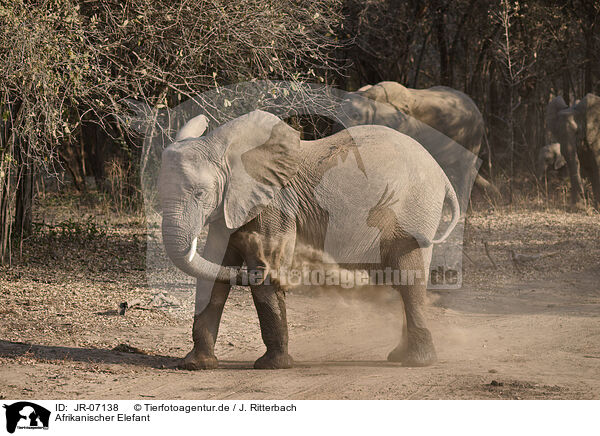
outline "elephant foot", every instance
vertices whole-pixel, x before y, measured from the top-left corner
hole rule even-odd
[[[390,352],[387,357],[387,360],[391,362],[401,362],[405,360],[407,355],[407,345],[405,344],[401,344],[403,345],[399,345]]]
[[[411,367],[420,367],[429,366],[433,364],[437,361],[437,355],[433,344],[422,344],[422,345],[410,347],[407,351],[401,362],[402,362],[402,366]]]
[[[284,369],[291,368],[294,364],[292,357],[288,353],[276,352],[270,352],[268,351],[254,363],[254,369]]]
[[[426,329],[414,329],[409,335],[409,339],[408,344],[403,344],[399,345],[388,354],[387,360],[393,362],[401,362],[403,366],[410,367],[422,367],[434,364],[437,360],[437,354],[434,347],[430,332]]]
[[[214,369],[218,367],[218,362],[217,358],[213,355],[209,355],[205,353],[200,353],[193,349],[193,350],[188,353],[178,366],[181,369],[189,370],[193,370]]]

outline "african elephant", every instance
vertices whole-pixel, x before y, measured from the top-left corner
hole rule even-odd
[[[288,336],[284,291],[289,288],[285,275],[300,247],[311,247],[321,254],[323,264],[334,262],[345,271],[360,271],[374,266],[401,271],[413,271],[415,279],[393,284],[404,300],[407,334],[387,359],[415,366],[429,365],[436,360],[435,348],[424,318],[424,304],[428,270],[433,244],[446,240],[461,215],[457,197],[445,173],[422,146],[407,136],[383,126],[356,126],[316,141],[301,141],[299,133],[272,114],[257,110],[227,122],[204,136],[175,142],[163,151],[159,183],[159,192],[163,217],[162,226],[163,241],[167,255],[178,268],[197,279],[196,306],[193,328],[194,347],[180,365],[187,369],[217,368],[214,346],[223,308],[232,284],[249,284],[258,315],[266,353],[255,362],[255,368],[289,368],[293,362],[288,353]],[[436,237],[445,201],[450,207],[453,217],[441,236]]]
[[[537,173],[539,179],[543,179],[549,169],[557,171],[565,169],[566,161],[562,155],[560,149],[560,143],[551,143],[541,148],[537,157]]]
[[[571,204],[581,206],[584,196],[584,187],[581,179],[580,166],[591,180],[596,206],[600,205],[600,97],[590,93],[580,101],[569,108],[561,96],[556,97],[548,103],[546,115],[548,127],[553,136],[560,144],[560,151],[567,163],[571,185]]]
[[[410,136],[419,142],[428,150],[447,173],[449,168],[458,166],[462,157],[447,139],[449,138],[462,146],[475,155],[478,155],[484,135],[484,127],[483,118],[476,105],[470,97],[455,89],[443,86],[438,86],[426,89],[415,89],[407,88],[397,82],[385,81],[374,85],[366,85],[346,98],[342,105],[340,120],[345,126],[365,124],[378,124],[387,126]],[[474,184],[486,192],[501,197],[498,189],[478,173]],[[422,123],[433,128],[424,130]]]

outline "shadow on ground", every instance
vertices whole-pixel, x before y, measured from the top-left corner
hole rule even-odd
[[[0,358],[9,358],[16,359],[24,357],[57,363],[61,361],[70,361],[103,364],[125,364],[158,369],[176,369],[182,359],[174,357],[123,352],[107,349],[83,348],[39,345],[19,342],[0,341]],[[341,361],[330,360],[326,361],[295,361],[294,368],[329,367],[369,367],[373,368],[382,367],[401,367],[401,364],[389,362],[384,360],[379,361],[371,360],[347,360]],[[247,361],[219,360],[219,369],[253,369],[254,361]]]

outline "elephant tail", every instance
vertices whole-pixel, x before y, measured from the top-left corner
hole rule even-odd
[[[434,244],[440,243],[446,240],[450,234],[454,229],[460,217],[460,207],[456,193],[454,189],[449,181],[446,176],[446,192],[445,199],[448,199],[450,204],[452,215],[452,219],[444,233],[441,237],[437,239],[433,239],[432,242]]]

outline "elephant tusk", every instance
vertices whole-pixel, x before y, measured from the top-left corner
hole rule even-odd
[[[191,247],[187,255],[187,261],[190,262],[192,261],[196,253],[198,239],[199,238],[195,237],[192,242]]]

